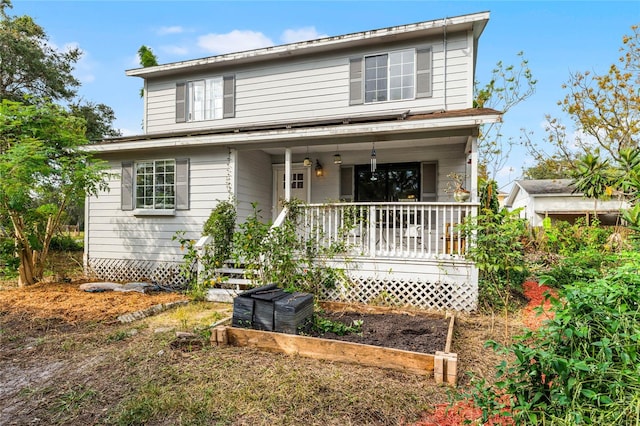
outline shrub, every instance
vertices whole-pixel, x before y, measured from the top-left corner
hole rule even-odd
[[[571,256],[559,260],[558,264],[545,273],[539,276],[539,283],[556,287],[561,287],[578,282],[589,282],[601,277],[605,269],[616,264],[619,259],[619,255],[588,247],[575,251]]]
[[[15,254],[15,243],[13,239],[7,238],[2,238],[0,241],[0,274],[13,277],[12,276],[16,275],[19,265],[19,260]]]
[[[83,251],[83,244],[79,242],[75,239],[69,235],[60,234],[52,237],[49,248],[52,250],[63,251]]]
[[[220,201],[212,211],[208,219],[203,227],[203,235],[210,236],[213,238],[213,251],[211,254],[214,267],[221,267],[224,262],[231,257],[233,239],[236,223],[237,214],[235,204],[231,201]]]
[[[505,209],[496,212],[490,209],[483,209],[482,213],[476,217],[466,221],[462,228],[464,232],[473,242],[467,253],[467,258],[475,262],[479,270],[479,301],[480,305],[490,309],[501,308],[507,310],[511,302],[511,293],[521,291],[521,286],[528,273],[525,264],[522,240],[525,233],[525,221],[519,218],[519,211],[510,212]]]
[[[502,411],[505,405],[510,407],[516,424],[545,424],[564,425],[587,424],[627,424],[635,422],[640,416],[640,255],[636,253],[625,253],[621,265],[602,278],[568,285],[559,291],[559,299],[552,299],[555,316],[540,328],[520,336],[513,345],[505,348],[493,343],[493,347],[515,355],[515,361],[502,363],[498,368],[499,381],[489,388],[479,381],[473,396],[475,401],[482,409],[485,418]]]

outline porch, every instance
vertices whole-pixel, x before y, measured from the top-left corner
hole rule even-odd
[[[466,217],[471,217],[477,214],[478,203],[414,202],[403,202],[376,203],[368,202],[313,204],[303,205],[299,222],[299,234],[320,247],[360,258],[380,259],[386,258],[433,260],[464,260],[468,242],[460,226]]]
[[[473,311],[477,308],[478,287],[478,271],[473,263],[465,259],[469,242],[460,226],[466,218],[477,215],[478,203],[419,202],[417,201],[379,203],[369,202],[349,202],[301,205],[298,220],[298,235],[321,252],[328,253],[328,266],[344,270],[344,279],[331,288],[323,288],[319,297],[325,300],[396,306],[412,306],[433,310]],[[274,225],[285,219],[288,213],[285,209]]]

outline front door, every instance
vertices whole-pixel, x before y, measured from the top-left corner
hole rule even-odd
[[[308,202],[310,194],[310,167],[298,166],[292,166],[291,171],[291,198],[300,200],[306,203]],[[275,219],[283,208],[283,203],[285,200],[285,178],[284,165],[279,165],[274,168],[274,179],[276,191],[275,197],[273,219]]]

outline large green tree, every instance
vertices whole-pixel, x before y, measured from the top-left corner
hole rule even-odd
[[[104,168],[102,163],[92,158],[90,154],[79,148],[87,143],[84,120],[73,115],[61,107],[48,102],[26,104],[5,99],[0,102],[0,214],[9,221],[11,235],[16,242],[17,252],[20,261],[19,272],[19,286],[31,285],[43,278],[44,264],[51,240],[58,228],[66,207],[77,202],[87,194],[93,195],[100,189],[106,189]]]
[[[62,52],[54,48],[49,42],[46,32],[28,16],[10,16],[6,11],[12,7],[10,0],[0,0],[0,99],[9,99],[17,101],[24,101],[24,95],[30,95],[37,99],[46,98],[54,100],[69,100],[73,98],[80,83],[72,74],[74,65],[82,55],[80,49],[76,48]]]
[[[99,104],[89,101],[79,102],[81,101],[75,101],[69,104],[69,108],[73,115],[84,118],[86,122],[86,137],[90,143],[98,142],[107,137],[116,137],[122,135],[120,131],[112,126],[116,117],[112,108],[104,104]]]

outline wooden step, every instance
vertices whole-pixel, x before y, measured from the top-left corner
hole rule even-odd
[[[236,268],[222,267],[224,268],[219,268],[215,269],[215,273],[223,275],[225,274],[229,274],[244,275],[246,271],[245,269],[241,268]]]

